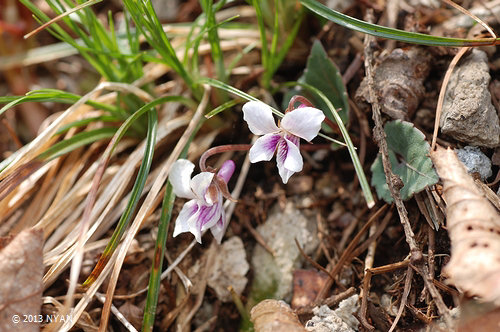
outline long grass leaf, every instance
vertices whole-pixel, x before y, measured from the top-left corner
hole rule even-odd
[[[48,161],[63,155],[72,151],[78,148],[100,140],[107,139],[113,137],[117,130],[117,128],[113,127],[106,127],[84,132],[77,134],[70,138],[57,143],[52,146],[45,151],[36,158],[40,160]]]
[[[253,7],[255,8],[257,20],[258,25],[261,39],[261,46],[262,66],[265,68],[269,68],[269,52],[267,44],[266,28],[262,11],[259,1],[260,0],[253,0],[252,3]]]
[[[170,181],[168,181],[162,205],[162,209],[155,248],[154,257],[152,264],[147,296],[144,312],[143,320],[142,331],[153,331],[155,317],[159,294],[162,270],[164,253],[165,253],[166,241],[168,237],[168,229],[172,214],[173,204],[175,199],[175,195]],[[203,118],[201,120],[193,131],[179,156],[179,159],[186,158],[190,145],[199,130],[205,121]]]
[[[244,100],[240,99],[232,99],[234,100],[230,100],[217,107],[205,115],[205,119],[209,119],[214,116],[221,112],[234,106],[242,102]]]
[[[300,0],[300,3],[313,12],[333,22],[350,29],[378,37],[383,38],[391,39],[403,42],[425,45],[434,46],[459,47],[473,46],[490,45],[500,43],[500,38],[491,38],[471,39],[453,38],[427,35],[420,33],[409,32],[397,29],[382,26],[370,23],[354,18],[333,10],[314,0]]]
[[[175,199],[175,195],[173,192],[172,185],[168,182],[163,200],[160,221],[158,229],[157,237],[154,255],[154,259],[152,265],[146,302],[143,319],[142,331],[151,331],[153,330],[159,294],[162,269],[169,226],[172,214],[173,207]]]
[[[119,121],[116,117],[103,115],[104,116],[99,116],[87,118],[75,121],[67,124],[63,126],[57,131],[55,135],[59,135],[64,133],[68,131],[69,129],[77,127],[82,127],[94,122],[115,122]]]
[[[215,62],[217,78],[222,81],[226,81],[226,77],[224,60],[221,48],[220,43],[215,16],[215,12],[213,4],[213,0],[203,0],[203,8],[205,12],[206,16],[206,24],[208,31],[208,38],[211,48],[212,60]]]

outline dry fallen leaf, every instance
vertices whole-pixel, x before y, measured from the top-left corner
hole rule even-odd
[[[272,299],[268,299],[262,301],[251,309],[251,320],[253,323],[255,332],[275,332],[279,331],[296,332],[305,332],[306,330],[300,322],[294,311],[285,302]]]
[[[431,151],[431,157],[436,167],[438,173],[443,182],[443,192],[447,205],[446,211],[447,217],[447,226],[451,242],[451,258],[443,271],[449,278],[448,282],[453,284],[469,296],[478,296],[481,301],[495,302],[496,305],[500,304],[500,216],[495,209],[482,194],[452,150],[438,147],[436,151]]]
[[[40,323],[44,321],[40,314],[42,290],[43,262],[42,258],[43,238],[43,231],[31,229],[22,232],[15,237],[8,243],[2,243],[6,246],[0,249],[0,331],[39,331],[40,327]]]

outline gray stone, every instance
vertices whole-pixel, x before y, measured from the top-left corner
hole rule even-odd
[[[328,306],[324,305],[313,309],[314,316],[306,323],[305,327],[307,331],[320,332],[353,332],[358,330],[359,322],[353,315],[353,313],[357,312],[359,308],[358,301],[358,295],[356,294],[344,300],[339,304],[339,308],[333,311]]]
[[[473,49],[472,53],[455,69],[450,79],[445,97],[440,124],[441,129],[443,133],[448,135],[459,141],[472,145],[490,147],[498,146],[500,142],[500,128],[498,115],[491,101],[491,97],[488,87],[491,77],[489,73],[487,58],[485,53],[477,49]]]
[[[471,146],[467,146],[462,149],[455,149],[458,158],[466,167],[468,173],[478,173],[483,181],[492,175],[492,164],[490,160],[478,147]]]
[[[266,222],[258,227],[257,230],[264,240],[274,253],[274,257],[259,244],[255,248],[252,257],[252,265],[254,273],[254,278],[251,293],[251,298],[258,298],[260,297],[290,300],[292,289],[293,271],[301,266],[304,259],[300,253],[296,245],[295,240],[296,239],[307,255],[313,253],[319,244],[317,236],[317,226],[314,218],[306,218],[302,212],[296,208],[293,203],[288,203],[282,212],[277,205],[272,210]]]
[[[239,296],[245,288],[248,281],[245,276],[249,269],[249,265],[246,259],[246,254],[242,240],[238,237],[234,236],[224,242],[219,249],[214,264],[210,270],[208,280],[208,285],[214,289],[219,300],[223,302],[228,302],[232,301],[231,293],[229,292],[228,287],[231,286]]]

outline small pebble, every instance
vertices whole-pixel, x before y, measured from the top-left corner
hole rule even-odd
[[[462,149],[456,149],[457,156],[460,161],[465,165],[469,174],[478,173],[480,177],[483,181],[492,175],[492,165],[490,160],[478,147],[472,146],[467,146]]]

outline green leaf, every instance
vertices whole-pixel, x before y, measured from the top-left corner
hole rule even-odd
[[[78,148],[92,143],[101,140],[107,139],[113,137],[117,130],[116,128],[112,127],[105,127],[97,129],[83,132],[79,133],[68,139],[59,142],[55,144],[38,156],[38,159],[45,161],[51,160],[70,152]]]
[[[389,157],[391,164],[393,173],[399,176],[405,185],[400,192],[402,200],[409,199],[413,194],[421,191],[430,185],[437,183],[438,177],[433,167],[432,160],[428,157],[430,147],[425,138],[424,134],[414,127],[412,123],[399,120],[395,120],[386,124],[384,128],[389,151]],[[376,189],[378,197],[389,203],[393,201],[387,185],[380,154],[370,168],[373,174],[371,183]]]
[[[470,46],[489,45],[497,44],[500,40],[499,38],[464,39],[460,38],[453,38],[434,36],[390,28],[374,24],[368,23],[333,10],[323,5],[315,0],[300,0],[301,4],[315,13],[327,19],[340,25],[353,30],[383,38],[391,39],[409,43],[433,46],[460,47]]]
[[[320,41],[316,40],[313,45],[311,52],[308,58],[306,68],[303,74],[299,79],[299,82],[308,84],[320,90],[330,101],[338,112],[344,124],[348,123],[348,112],[349,108],[347,92],[340,73],[336,65],[329,58]],[[336,121],[335,120],[328,107],[321,99],[306,91],[291,90],[284,99],[286,103],[283,108],[286,108],[291,97],[297,94],[304,94],[305,97],[311,100],[316,107],[325,111],[325,115],[332,121]]]

